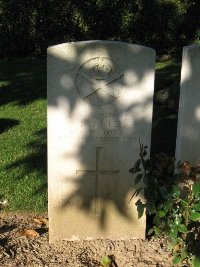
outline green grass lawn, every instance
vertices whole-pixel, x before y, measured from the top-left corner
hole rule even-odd
[[[165,87],[169,86],[174,83],[179,83],[180,79],[180,66],[181,68],[180,62],[179,62],[175,60],[167,60],[169,61],[157,62],[156,66],[155,85],[156,90],[159,90],[164,88]]]
[[[47,211],[47,186],[46,163],[46,72],[46,60],[20,59],[15,59],[7,61],[0,61],[0,194],[8,200],[8,209],[12,211]]]
[[[8,205],[7,210],[14,211],[35,211],[40,212],[47,211],[47,189],[46,134],[46,60],[34,59],[14,59],[12,60],[4,60],[0,61],[0,194],[8,200]],[[174,61],[157,62],[156,81],[156,89],[158,90],[173,83],[179,79],[180,69],[180,64]]]

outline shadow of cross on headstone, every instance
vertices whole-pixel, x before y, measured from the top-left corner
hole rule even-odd
[[[100,211],[101,193],[101,175],[118,174],[119,174],[119,170],[101,170],[101,151],[102,147],[96,147],[96,169],[94,170],[76,170],[76,174],[83,174],[81,175],[88,174],[95,175],[95,202],[94,213],[97,217],[98,216],[100,215]]]

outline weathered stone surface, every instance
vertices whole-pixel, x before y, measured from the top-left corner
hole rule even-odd
[[[154,83],[154,70],[155,52],[150,48],[118,42],[100,41],[89,41],[85,42],[69,43],[48,48],[48,180],[49,192],[49,221],[50,241],[59,240],[102,238],[120,239],[125,238],[144,238],[146,225],[145,216],[141,219],[137,220],[137,212],[134,204],[135,198],[130,202],[131,197],[135,189],[133,176],[128,171],[139,157],[139,140],[150,147],[151,134],[152,106]],[[138,197],[143,198],[142,191]]]
[[[180,100],[179,104],[178,127],[177,131],[176,152],[176,157],[177,161],[181,160],[182,161],[188,160],[193,164],[199,164],[200,162],[200,112],[200,45],[194,45],[190,46],[187,46],[183,48],[182,66],[181,75]]]

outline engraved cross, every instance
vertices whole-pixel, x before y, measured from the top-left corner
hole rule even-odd
[[[94,211],[95,215],[99,215],[100,211],[100,193],[101,175],[117,174],[115,175],[119,174],[119,170],[101,170],[101,154],[100,154],[102,147],[96,147],[96,169],[94,170],[76,170],[76,174],[91,174],[95,175],[95,180],[96,184],[95,189],[95,209]]]

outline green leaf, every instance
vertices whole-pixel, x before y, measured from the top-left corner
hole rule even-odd
[[[166,239],[166,243],[168,248],[173,251],[174,248],[178,243],[177,239]]]
[[[187,207],[188,206],[188,202],[182,199],[180,199],[181,203],[183,207]]]
[[[140,168],[141,160],[142,159],[138,159],[135,164],[134,167],[129,170],[129,172],[133,174],[138,172],[142,170]]]
[[[181,255],[177,253],[174,253],[172,262],[173,262],[174,265],[179,265],[181,263],[182,259],[181,260]]]
[[[167,222],[170,228],[176,228],[176,226],[174,221],[175,220],[168,217],[168,221]]]
[[[180,196],[180,188],[176,185],[172,185],[171,193],[175,196],[178,197]]]
[[[142,203],[141,200],[138,200],[136,203],[138,215],[138,219],[140,219],[143,215],[145,206],[146,205]]]
[[[181,251],[181,257],[182,261],[188,257],[188,252],[186,247],[183,247]]]
[[[155,215],[153,219],[153,223],[156,225],[160,225],[161,223],[161,219],[157,216]]]
[[[157,213],[157,214],[159,218],[163,218],[166,214],[164,210],[159,210]]]
[[[199,196],[197,195],[200,194],[200,183],[199,182],[195,182],[193,185],[193,193],[195,196],[195,197]]]
[[[177,215],[176,214],[174,221],[174,222],[177,227],[178,224],[179,226],[181,222],[181,218]]]
[[[193,256],[192,259],[192,267],[199,267],[200,265],[200,260],[197,256]]]
[[[190,218],[193,222],[194,221],[200,220],[200,212],[196,212],[192,210],[191,212],[190,210]]]
[[[153,228],[156,235],[158,235],[162,232],[161,231],[158,227],[154,226]]]
[[[151,235],[154,231],[154,229],[152,227],[150,230],[149,228],[147,235]]]
[[[192,209],[194,209],[196,211],[200,211],[200,203],[196,204],[195,203],[192,207]]]
[[[175,228],[171,228],[173,229],[170,229],[170,237],[173,239],[177,238],[178,232],[179,231]]]
[[[110,263],[111,265],[111,259],[107,256],[103,256],[105,257],[102,257],[100,262],[102,266],[107,267]]]
[[[186,225],[185,225],[182,224],[178,226],[178,231],[182,233],[186,233],[188,230]]]
[[[143,177],[143,174],[138,174],[135,179],[135,185],[140,182]]]
[[[170,232],[171,230],[172,229],[177,229],[177,226],[173,220],[173,223],[170,224]]]
[[[164,201],[163,208],[166,213],[167,213],[172,206],[173,205],[172,201],[168,200],[165,202]]]

